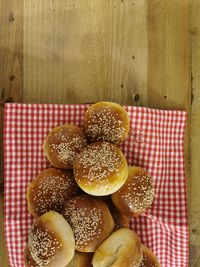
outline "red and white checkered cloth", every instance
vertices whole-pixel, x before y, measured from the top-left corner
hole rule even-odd
[[[143,243],[149,247],[155,252],[159,259],[162,267],[188,267],[188,244],[189,240],[188,229],[188,223],[186,199],[186,182],[184,168],[184,134],[186,118],[186,112],[180,111],[167,111],[128,106],[126,109],[129,115],[131,123],[130,137],[121,147],[130,165],[137,165],[145,168],[154,177],[156,196],[153,205],[145,215],[139,218],[131,220],[130,225],[140,236]],[[6,104],[4,118],[4,154],[5,211],[5,233],[10,265],[13,267],[23,267],[23,251],[27,238],[28,232],[32,222],[32,217],[28,213],[26,199],[26,189],[29,182],[40,172],[49,166],[49,164],[43,154],[41,145],[50,130],[56,126],[67,123],[82,125],[83,117],[87,105],[65,105],[43,104]]]

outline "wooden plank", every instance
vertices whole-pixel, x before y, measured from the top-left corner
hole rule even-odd
[[[0,59],[0,105],[1,103],[0,112],[0,136],[3,137],[3,103],[7,101],[15,101],[17,102],[22,101],[23,75],[23,0],[2,0],[0,3]],[[3,233],[3,154],[2,139],[1,137],[0,148],[0,213],[0,260],[1,266],[5,267],[8,266],[8,263]]]
[[[190,229],[194,232],[191,236],[190,259],[190,267],[199,266],[194,262],[199,255],[200,257],[200,244],[199,223],[197,223],[200,216],[196,216],[196,211],[195,206],[200,211],[197,199],[198,193],[197,176],[190,171],[192,166],[192,172],[194,163],[198,167],[198,163],[191,162],[190,155],[190,142],[197,142],[194,134],[190,132],[191,119],[190,121],[191,107],[191,97],[192,93],[191,80],[191,38],[190,33],[191,1],[186,0],[180,1],[175,0],[155,1],[148,1],[149,5],[148,4],[149,46],[148,83],[148,105],[151,107],[155,107],[165,109],[181,109],[188,111],[189,115],[186,131],[185,142],[185,156],[187,183],[187,188],[189,200],[190,216]],[[194,219],[196,222],[196,228],[193,229],[194,223],[193,224]],[[199,12],[200,8],[199,6],[194,8]],[[194,194],[196,189],[196,196]]]
[[[24,6],[24,102],[37,102],[78,103],[93,102],[104,99],[115,101],[122,103],[133,103],[132,98],[132,94],[138,93],[141,97],[141,104],[146,104],[147,78],[147,10],[145,0],[137,1],[123,0],[125,1],[109,0],[67,0],[54,1],[42,0],[25,0]]]
[[[190,189],[191,193],[190,206],[190,261],[192,267],[200,267],[200,208],[199,195],[200,181],[199,177],[200,169],[200,133],[199,129],[200,121],[200,15],[200,1],[196,0],[193,0],[192,13],[191,25],[192,47],[192,76],[193,80],[192,85],[192,96],[191,119],[191,179],[190,183],[191,183]]]
[[[190,10],[191,0],[152,0],[148,2],[148,34],[149,38],[148,57],[148,103],[149,107],[155,107],[165,109],[185,109],[189,112],[191,91],[191,63],[190,40],[189,27],[190,29]]]

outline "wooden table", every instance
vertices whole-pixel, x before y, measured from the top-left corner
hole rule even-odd
[[[190,267],[200,266],[200,203],[199,199],[200,181],[199,177],[200,169],[200,133],[199,129],[200,121],[200,0],[176,0],[50,0],[0,0],[0,92],[1,102],[0,113],[2,134],[3,106],[4,102],[53,103],[88,103],[103,100],[114,101],[124,104],[146,106],[155,108],[188,110],[189,116],[185,141],[185,150],[190,226]],[[0,262],[2,267],[8,266],[3,237],[3,174],[2,167],[3,157],[1,152],[0,208]],[[3,150],[1,141],[1,151]]]

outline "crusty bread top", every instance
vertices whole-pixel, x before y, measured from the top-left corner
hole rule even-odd
[[[49,168],[38,175],[29,185],[27,191],[28,206],[29,212],[33,214],[35,217],[40,216],[46,212],[52,210],[59,212],[61,212],[63,208],[64,203],[69,199],[78,194],[79,188],[74,178],[72,170],[61,170],[54,168]]]
[[[71,261],[66,267],[92,267],[92,261],[93,253],[85,253],[77,251],[76,251],[72,260]]]
[[[99,102],[90,106],[85,113],[84,118],[84,129],[87,136],[92,142],[97,141],[105,141],[113,143],[118,144],[126,139],[128,135],[130,126],[128,115],[124,108],[118,104],[110,102]]]
[[[151,176],[143,169],[142,168],[133,166],[134,167],[129,167],[129,171],[128,178],[123,186],[116,192],[112,195],[112,199],[117,208],[129,216],[133,216],[132,215],[136,216],[141,214],[145,212],[148,207],[150,206],[153,201],[154,195],[154,189],[153,180]]]
[[[101,200],[95,197],[87,195],[81,195],[73,198],[68,201],[67,202],[63,210],[63,215],[72,227],[74,233],[76,246],[76,250],[84,252],[94,252],[95,250],[106,237],[110,234],[114,227],[114,223],[112,217],[106,204]]]
[[[140,240],[135,232],[127,228],[121,228],[110,235],[98,248],[95,252],[93,258],[92,263],[94,267],[122,267],[120,266],[127,267],[139,267],[142,259],[142,253]]]
[[[54,211],[49,211],[37,219],[33,224],[31,230],[29,234],[28,242],[30,253],[33,259],[38,265],[43,266],[47,266],[49,267],[62,265],[64,266],[68,264],[73,257],[75,249],[75,244],[74,235],[71,228],[67,222],[62,215]]]
[[[74,175],[77,182],[82,189],[86,192],[90,194],[99,195],[106,195],[110,194],[119,189],[123,185],[127,178],[128,173],[128,169],[126,160],[123,154],[120,149],[116,146],[110,143],[106,142],[97,142],[89,145],[79,154],[76,157],[74,163]]]
[[[24,251],[24,259],[25,267],[40,267],[34,260],[31,255],[30,252],[28,244],[26,244]]]
[[[68,169],[72,168],[73,164],[73,161],[77,153],[78,153],[86,146],[87,142],[86,143],[86,138],[82,130],[82,129],[75,125],[70,124],[66,124],[66,125],[59,126],[53,129],[49,134],[44,142],[43,147],[44,152],[51,164],[55,167],[63,169]]]
[[[157,258],[155,254],[148,248],[146,246],[142,245],[142,249],[143,257],[142,261],[140,265],[140,267],[161,267],[160,263],[159,263]]]

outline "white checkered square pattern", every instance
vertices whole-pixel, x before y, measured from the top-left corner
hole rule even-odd
[[[185,125],[187,114],[183,111],[167,111],[129,106],[125,107],[129,114],[131,125],[131,129],[129,138],[121,147],[130,165],[137,165],[145,168],[154,177],[156,196],[152,206],[145,215],[136,219],[131,219],[130,225],[140,236],[143,243],[148,246],[155,252],[159,259],[162,267],[188,267],[188,244],[189,240],[188,229],[188,223],[186,199],[186,182],[184,168],[184,137]],[[5,234],[10,264],[11,267],[23,267],[23,252],[24,246],[27,240],[28,232],[32,222],[32,217],[28,213],[26,199],[26,189],[29,182],[41,171],[50,166],[43,154],[42,149],[42,144],[49,131],[56,126],[67,123],[82,125],[83,115],[87,105],[22,104],[14,104],[5,104],[4,125],[4,166],[5,200]]]

